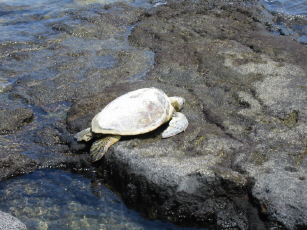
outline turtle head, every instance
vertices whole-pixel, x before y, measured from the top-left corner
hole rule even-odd
[[[184,102],[185,104],[185,100],[184,98],[175,96],[176,97],[169,97],[170,100],[172,105],[175,109],[176,111],[180,111],[182,109]]]

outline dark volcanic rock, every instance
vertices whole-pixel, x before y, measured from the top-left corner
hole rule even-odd
[[[162,89],[170,96],[179,95],[184,97],[187,101],[182,112],[189,118],[189,126],[185,132],[168,139],[161,139],[161,134],[166,127],[165,125],[150,133],[132,137],[123,137],[120,142],[110,148],[102,163],[108,170],[115,180],[114,187],[125,192],[128,203],[132,200],[134,204],[142,204],[141,207],[135,207],[152,218],[163,218],[167,217],[175,223],[196,221],[193,225],[197,223],[206,227],[223,226],[227,225],[244,229],[249,225],[249,219],[261,226],[261,222],[257,216],[246,216],[248,212],[257,213],[256,209],[248,203],[248,197],[247,193],[248,181],[243,175],[230,169],[229,166],[232,155],[243,146],[240,142],[224,134],[217,126],[207,123],[201,105],[197,103],[196,97],[186,89],[174,86],[170,88],[164,84],[148,81],[128,84],[120,84],[110,87],[100,94],[74,102],[68,114],[68,129],[78,131],[89,126],[91,119],[88,115],[104,106],[113,99],[126,92],[144,87],[156,87]],[[226,214],[233,217],[232,221],[225,217]],[[238,205],[244,206],[244,215]],[[97,102],[96,106],[93,101]]]
[[[306,48],[297,42],[287,37],[273,35],[266,30],[265,17],[258,5],[251,6],[236,4],[230,5],[185,2],[161,6],[149,11],[146,16],[132,31],[129,40],[132,45],[156,52],[154,67],[143,82],[110,86],[103,92],[73,103],[67,119],[68,129],[76,132],[89,126],[91,118],[112,99],[130,90],[143,87],[154,86],[163,89],[169,96],[176,95],[185,97],[187,102],[183,110],[191,123],[185,132],[168,139],[161,139],[160,135],[165,125],[151,133],[135,137],[124,138],[110,149],[102,162],[116,181],[114,185],[121,189],[129,202],[145,204],[140,209],[151,217],[167,218],[173,221],[192,220],[200,225],[220,229],[258,229],[271,228],[300,229],[307,225],[306,181],[306,119],[307,115],[306,72],[307,55]]]
[[[145,10],[142,8],[133,8],[125,4],[116,4],[105,7],[99,4],[93,4],[73,11],[49,26],[60,34],[61,38],[46,44],[46,48],[30,54],[29,60],[38,62],[37,67],[34,71],[29,73],[20,72],[20,78],[13,86],[11,96],[23,98],[25,101],[38,106],[46,105],[63,101],[70,101],[77,97],[83,97],[88,96],[94,93],[98,93],[107,86],[122,82],[131,81],[143,77],[152,64],[152,55],[145,55],[149,53],[128,46],[126,39],[127,27],[133,24],[141,17]],[[12,60],[4,60],[4,63],[8,62]],[[13,63],[18,61],[13,59]]]
[[[162,5],[147,11],[121,4],[104,7],[96,4],[73,11],[48,26],[59,36],[55,39],[47,40],[43,47],[30,49],[29,54],[14,52],[15,56],[2,57],[4,64],[26,63],[30,60],[38,63],[33,71],[20,71],[20,80],[16,81],[11,90],[11,97],[22,97],[26,103],[31,103],[46,112],[45,116],[60,116],[59,120],[33,128],[33,141],[43,149],[39,159],[33,163],[44,167],[66,165],[73,167],[90,167],[87,153],[91,143],[77,143],[72,136],[77,132],[89,126],[94,115],[115,98],[129,91],[144,87],[156,87],[162,89],[170,96],[182,96],[187,100],[182,111],[188,117],[189,125],[186,131],[168,139],[162,139],[161,135],[167,124],[150,133],[132,137],[124,137],[108,150],[102,161],[95,164],[109,181],[122,195],[129,205],[150,217],[218,229],[304,229],[307,225],[306,175],[307,171],[306,149],[307,119],[307,79],[307,49],[299,43],[286,36],[278,36],[268,32],[272,18],[260,5],[237,1],[231,5],[224,1],[177,1],[171,4]],[[23,159],[25,167],[32,163],[21,155],[10,154],[1,158],[17,166]],[[63,101],[73,102],[66,117],[51,108]],[[130,47],[126,40],[130,26],[137,22],[129,37]],[[11,174],[10,167],[3,167]]]
[[[4,166],[0,169],[1,179],[17,175],[21,173],[47,167],[76,168],[87,168],[91,167],[88,154],[77,154],[72,157],[73,153],[80,150],[88,151],[88,146],[78,144],[73,138],[72,134],[68,133],[64,124],[60,122],[66,116],[65,105],[69,106],[69,101],[101,92],[107,86],[117,83],[138,80],[144,76],[152,64],[153,53],[129,47],[126,37],[131,25],[135,24],[146,10],[142,8],[134,8],[126,4],[122,3],[105,6],[98,4],[93,4],[70,11],[65,16],[52,20],[46,20],[45,25],[48,30],[45,34],[40,35],[39,44],[31,42],[26,42],[22,44],[4,44],[1,48],[1,52],[6,53],[0,57],[2,65],[7,67],[2,70],[8,76],[14,75],[18,80],[1,91],[9,96],[0,112],[0,127],[1,141],[0,150],[3,154]],[[33,112],[25,107],[19,107],[22,103],[34,105],[35,118],[26,131],[14,132],[28,122],[32,120]],[[28,159],[36,164],[27,164]],[[23,163],[27,166],[27,170],[23,170]]]
[[[91,168],[89,155],[86,153],[81,154],[81,151],[88,151],[88,146],[83,143],[78,143],[73,137],[66,129],[65,123],[59,121],[49,126],[45,126],[36,132],[34,142],[44,147],[42,156],[37,159],[39,163],[40,168],[50,167],[59,168],[72,168],[76,169]],[[79,153],[72,157],[73,153],[78,151]]]
[[[0,181],[1,181],[10,177],[20,175],[31,172],[32,171],[38,167],[38,163],[32,159],[22,154],[19,154],[13,151],[9,151],[7,150],[5,151],[1,151],[0,154],[0,167],[1,171],[0,176]]]
[[[6,108],[0,108],[0,134],[5,134],[14,132],[20,128],[26,123],[30,122],[32,120],[33,116],[33,112],[31,109],[25,108],[18,108],[14,109]]]

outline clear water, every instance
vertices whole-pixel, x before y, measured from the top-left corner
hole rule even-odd
[[[264,0],[263,3],[267,6],[268,10],[275,12],[280,12],[285,14],[286,15],[290,15],[300,17],[307,17],[307,1],[305,0]]]
[[[0,204],[1,210],[16,216],[27,225],[27,228],[32,230],[39,229],[89,229],[93,230],[104,229],[135,229],[139,230],[178,229],[192,229],[190,228],[182,228],[170,223],[164,223],[160,221],[150,221],[143,218],[135,211],[128,209],[118,196],[105,186],[103,182],[95,178],[95,173],[91,172],[80,174],[59,170],[46,169],[38,171],[24,176],[8,180],[0,184]]]
[[[290,35],[291,36],[303,44],[307,45],[307,0],[262,0],[262,3],[266,6],[269,11],[278,16],[277,24],[279,24],[281,33],[282,34]]]
[[[10,179],[0,183],[0,210],[14,215],[24,222],[29,229],[185,229],[172,224],[159,221],[150,221],[141,217],[139,213],[128,209],[118,196],[104,185],[103,181],[95,176],[95,172],[84,172],[80,174],[59,170],[44,169],[21,177]],[[54,38],[58,36],[48,25],[65,16],[66,11],[91,3],[99,2],[103,4],[117,2],[112,0],[0,0],[0,60],[7,55],[6,50],[12,46],[21,47],[26,52],[35,52],[35,59],[30,62],[12,62],[0,63],[0,105],[13,107],[22,104],[22,101],[9,99],[5,89],[23,72],[34,72],[38,78],[50,78],[57,73],[40,74],[39,70],[35,69],[37,65],[44,65],[44,69],[49,64],[41,61],[41,56],[53,58],[52,51],[41,50],[36,44],[40,44],[40,39],[50,37]],[[271,11],[284,19],[280,25],[282,29],[286,25],[292,31],[288,32],[301,42],[307,45],[307,0],[263,0],[262,3]],[[41,154],[44,150],[31,142],[31,130],[36,128],[33,124],[23,127],[24,133],[17,132],[12,138],[8,136],[0,136],[0,143],[8,148],[13,148],[17,152],[25,153],[34,158]],[[36,126],[43,126],[48,120],[49,124],[57,119],[64,118],[70,104],[62,103],[47,106],[43,111],[36,112]],[[64,45],[72,50],[77,49],[89,50],[94,49],[96,45],[102,47],[100,41],[90,41],[91,46],[84,44],[84,40],[77,38],[71,38],[63,41]],[[115,61],[113,57],[106,55],[94,60],[92,66],[108,67],[114,65]],[[135,6],[152,7],[156,4],[162,4],[166,1],[138,0],[121,0]],[[105,46],[121,45],[112,41]],[[142,73],[132,78],[140,78],[146,73]]]

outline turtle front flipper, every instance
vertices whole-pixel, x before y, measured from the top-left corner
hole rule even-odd
[[[92,133],[91,128],[87,128],[87,129],[81,131],[74,135],[74,138],[78,140],[76,141],[81,141],[83,140],[87,142],[87,141],[91,140],[93,136]]]
[[[108,136],[104,138],[96,140],[92,145],[90,151],[90,156],[92,157],[92,161],[94,162],[97,161],[103,157],[103,156],[107,151],[109,147],[120,140],[121,136],[117,135],[111,135],[113,136]]]
[[[170,120],[168,128],[162,133],[162,138],[167,138],[175,135],[185,130],[188,126],[188,121],[185,115],[179,112],[175,112],[173,115],[172,119]]]

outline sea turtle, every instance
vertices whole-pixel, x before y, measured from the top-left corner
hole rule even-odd
[[[162,134],[162,138],[166,138],[177,134],[185,130],[188,125],[188,121],[185,115],[179,112],[185,101],[185,99],[180,97],[168,97],[162,90],[155,88],[144,88],[129,92],[117,98],[111,102],[99,113],[94,117],[91,123],[91,127],[84,130],[74,135],[77,141],[88,141],[95,137],[100,137],[99,133],[107,135],[94,141],[91,147],[90,152],[93,161],[97,161],[105,154],[109,147],[118,141],[122,135],[136,135],[146,133],[154,130],[166,122],[170,121],[168,126]]]

